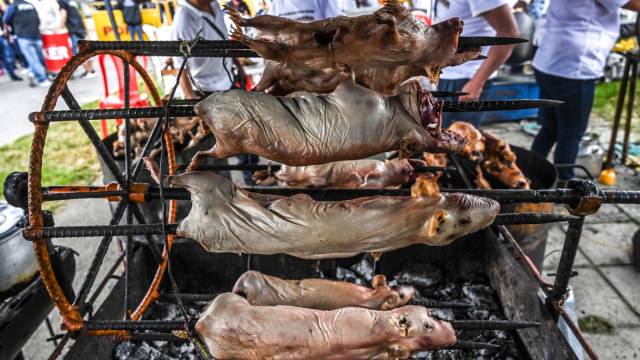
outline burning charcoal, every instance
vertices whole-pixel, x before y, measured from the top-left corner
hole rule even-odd
[[[471,320],[484,320],[488,319],[490,315],[488,310],[479,309],[475,309],[468,312],[468,315]]]
[[[401,271],[397,273],[393,278],[401,284],[406,284],[426,288],[438,283],[442,278],[442,271],[439,269],[429,264],[419,263],[412,261],[408,261],[403,267]]]
[[[370,284],[372,280],[374,275],[374,269],[372,264],[365,256],[360,262],[353,265],[350,269],[362,277]]]
[[[467,284],[462,287],[462,291],[467,299],[471,300],[473,303],[478,305],[483,304],[490,304],[494,303],[493,296],[492,297],[493,290],[489,286],[478,284]]]
[[[336,276],[337,280],[355,283],[358,278],[354,272],[339,266],[336,269]]]
[[[119,344],[114,351],[114,355],[115,359],[120,360],[171,360],[171,358],[163,354],[158,350],[151,345],[143,341],[140,345],[136,345],[132,343],[127,341]]]
[[[450,309],[440,308],[433,308],[428,310],[432,311],[431,312],[433,317],[438,319],[447,321],[454,320],[455,318],[454,312]]]

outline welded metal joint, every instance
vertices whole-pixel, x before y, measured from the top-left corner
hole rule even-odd
[[[570,214],[583,216],[595,214],[600,207],[603,201],[603,197],[601,192],[596,185],[592,181],[573,179],[568,182],[566,186],[571,189],[579,191],[581,196],[574,202],[566,202],[565,207],[569,212]]]

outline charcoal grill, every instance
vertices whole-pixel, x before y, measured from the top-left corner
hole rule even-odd
[[[255,57],[255,53],[234,41],[207,41],[196,39],[191,41],[147,42],[79,42],[80,51],[62,70],[49,90],[41,111],[29,115],[35,127],[29,167],[28,193],[13,194],[11,203],[29,209],[29,225],[24,232],[25,238],[32,240],[41,274],[50,295],[63,317],[62,329],[67,332],[51,357],[56,359],[70,337],[78,338],[71,354],[79,354],[83,345],[94,355],[112,347],[115,340],[145,335],[140,331],[151,330],[159,332],[181,328],[190,322],[157,322],[140,320],[147,306],[160,296],[160,285],[166,270],[171,274],[171,258],[180,268],[170,278],[180,291],[209,291],[197,286],[205,279],[218,279],[226,287],[247,265],[244,258],[234,255],[205,254],[193,242],[173,239],[175,231],[175,200],[189,200],[189,194],[183,189],[158,186],[137,182],[142,170],[142,162],[133,163],[131,152],[129,119],[141,117],[157,117],[164,121],[157,122],[144,149],[142,158],[150,153],[152,145],[162,139],[169,174],[177,172],[171,137],[166,130],[168,116],[189,116],[194,112],[187,102],[168,102],[165,107],[130,108],[128,102],[129,72],[125,70],[125,109],[81,110],[66,84],[72,72],[86,60],[98,54],[109,54],[119,57],[141,74],[156,105],[161,102],[150,80],[134,56],[182,56]],[[478,260],[499,294],[507,318],[539,321],[542,325],[538,328],[517,331],[525,353],[534,358],[575,358],[554,324],[562,316],[592,359],[598,358],[562,306],[581,234],[584,217],[596,212],[602,203],[639,203],[639,191],[602,191],[588,181],[573,181],[564,189],[518,190],[450,190],[491,198],[503,204],[528,203],[564,203],[571,215],[559,215],[534,212],[499,214],[492,228],[446,248],[416,247],[398,250],[383,257],[378,264],[380,273],[390,272],[398,262],[410,257],[437,262],[446,261],[456,272]],[[41,186],[42,157],[48,127],[58,121],[77,121],[94,145],[101,159],[116,181],[106,186]],[[569,225],[554,285],[545,284],[536,268],[503,225],[541,224],[568,220]],[[47,253],[47,238],[102,236],[99,248],[82,285],[75,296],[65,296]],[[118,204],[108,225],[61,227],[43,225],[42,201],[79,199],[80,198],[105,198]],[[112,236],[126,236],[126,250],[106,273],[112,275],[123,260],[125,272],[102,307],[95,314],[90,311],[95,294],[104,290],[107,281],[98,284],[93,294],[88,296]],[[125,171],[120,171],[88,120],[125,118]],[[408,189],[357,190],[256,188],[252,191],[282,195],[305,193],[318,200],[339,200],[373,195],[408,196]],[[280,272],[282,277],[308,275],[314,266],[334,266],[338,260],[323,261],[320,265],[282,255],[269,257],[253,255],[250,266],[267,272],[271,267],[290,268],[292,273]],[[444,104],[451,111],[462,111],[516,108],[523,105],[515,101],[486,102],[460,102]],[[148,224],[140,208],[140,204],[159,199],[168,201],[169,207],[163,223]],[[72,110],[53,111],[60,96]],[[546,304],[542,304],[537,294],[539,288],[547,295]],[[529,106],[543,106],[549,102],[530,101]],[[150,284],[141,277],[133,274],[147,274]],[[165,241],[163,251],[156,235]],[[118,226],[126,211],[125,224]],[[248,167],[225,167],[230,170]],[[12,188],[19,189],[21,184],[13,184]],[[550,352],[558,356],[547,357]]]

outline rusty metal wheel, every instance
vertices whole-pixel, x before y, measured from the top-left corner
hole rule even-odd
[[[81,331],[91,335],[115,335],[128,336],[125,330],[83,330],[83,317],[87,311],[86,301],[113,236],[108,234],[103,237],[82,284],[74,299],[68,299],[56,278],[48,252],[47,241],[41,231],[44,227],[42,206],[43,201],[52,199],[97,198],[105,198],[118,203],[108,226],[118,225],[127,210],[127,223],[132,225],[132,218],[141,224],[147,223],[139,205],[145,202],[144,194],[148,184],[136,183],[143,168],[141,160],[132,165],[130,142],[125,143],[125,171],[123,175],[91,124],[85,119],[76,119],[97,150],[98,154],[117,182],[102,187],[90,186],[50,186],[44,189],[41,182],[42,178],[43,153],[50,121],[44,119],[43,112],[53,111],[57,101],[61,97],[72,110],[81,110],[66,84],[72,73],[87,60],[96,55],[105,54],[116,56],[125,62],[125,99],[129,94],[128,83],[129,79],[127,62],[134,68],[144,81],[156,106],[161,106],[161,100],[153,82],[131,52],[114,50],[93,52],[85,50],[73,56],[57,76],[46,97],[40,112],[31,114],[30,118],[35,126],[28,171],[28,202],[29,228],[25,229],[25,237],[33,240],[35,254],[42,278],[52,299],[63,317],[62,329],[73,331]],[[148,245],[158,265],[155,275],[141,302],[127,311],[125,319],[137,321],[151,302],[159,296],[158,288],[168,264],[167,258],[174,236],[169,234],[161,253],[151,236],[147,236]],[[169,174],[176,174],[175,154],[171,133],[162,127],[163,122],[158,120],[146,145],[144,153],[148,155],[153,144],[161,137],[163,132],[166,145]],[[177,201],[171,199],[166,220],[169,224],[175,222]],[[128,259],[132,242],[128,240],[128,245],[124,258]],[[105,227],[96,224],[96,228]]]

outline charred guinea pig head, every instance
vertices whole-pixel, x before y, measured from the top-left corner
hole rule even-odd
[[[429,310],[424,307],[418,306],[405,306],[394,310],[392,315],[390,321],[395,331],[393,331],[401,337],[396,341],[397,346],[396,350],[400,352],[407,351],[411,353],[422,351],[427,351],[445,348],[456,343],[457,339],[454,331],[451,325],[447,322],[434,320],[430,315]]]

